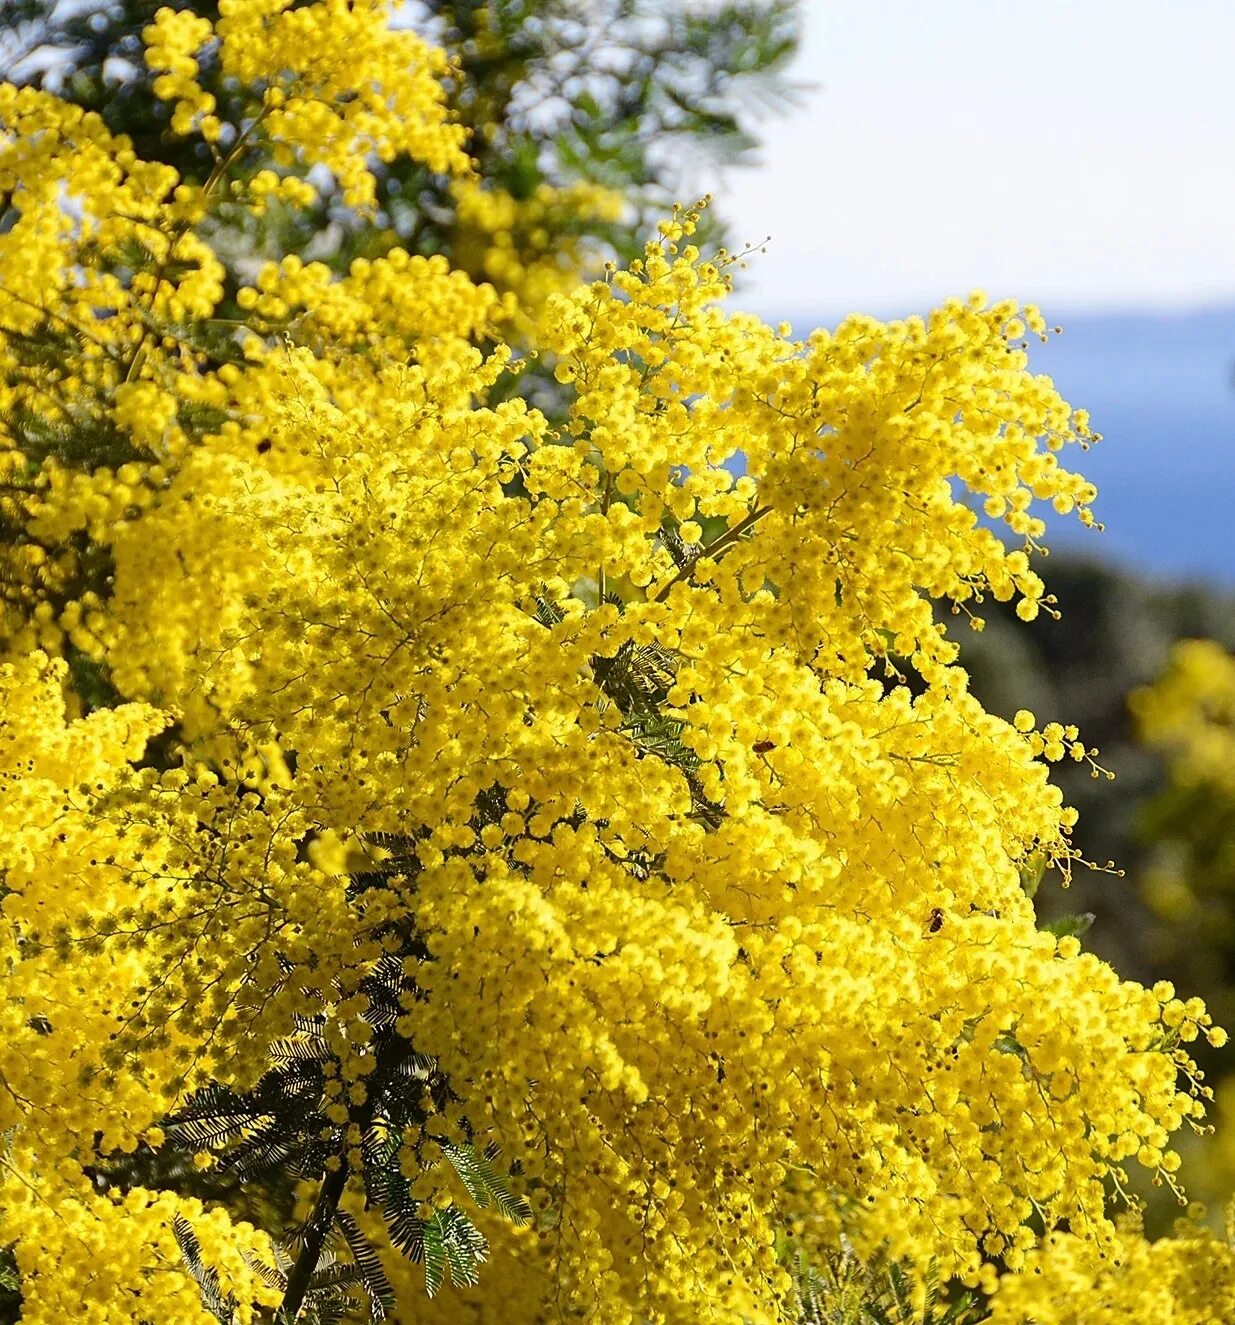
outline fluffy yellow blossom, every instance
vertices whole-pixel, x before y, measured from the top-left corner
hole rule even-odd
[[[129,704],[66,724],[62,692],[66,666],[34,653],[17,663],[0,665],[0,876],[5,880],[0,945],[6,988],[0,1070],[0,1124],[5,1138],[0,1175],[0,1238],[15,1245],[23,1292],[22,1321],[51,1323],[90,1305],[92,1319],[118,1323],[131,1320],[132,1293],[141,1290],[145,1309],[175,1321],[209,1321],[175,1239],[175,1220],[190,1220],[207,1258],[246,1302],[269,1301],[269,1292],[241,1257],[242,1248],[271,1258],[270,1241],[218,1211],[206,1214],[199,1203],[164,1193],[99,1194],[86,1174],[87,1156],[164,1140],[154,1121],[176,1096],[175,1082],[165,1073],[152,1076],[118,1057],[117,1033],[160,980],[160,967],[131,944],[122,955],[104,941],[138,933],[142,908],[164,915],[174,886],[166,844],[152,823],[101,814],[100,805],[131,777],[130,764],[167,719],[144,706]]]
[[[570,292],[581,280],[600,274],[586,246],[569,238],[576,231],[582,235],[598,222],[617,222],[625,210],[621,194],[583,181],[559,188],[543,182],[526,199],[471,178],[456,179],[452,189],[457,209],[456,260],[473,275],[516,297],[510,309],[515,326],[526,330],[551,295]]]
[[[221,134],[212,97],[197,85],[197,53],[209,43],[218,42],[218,59],[224,74],[263,91],[257,114],[269,139],[291,157],[328,167],[337,179],[345,202],[356,207],[373,203],[373,178],[364,161],[370,153],[388,162],[404,152],[442,174],[466,169],[461,127],[448,123],[441,79],[448,69],[445,55],[410,30],[391,28],[384,0],[323,1],[293,8],[291,0],[221,0],[217,24],[188,11],[161,9],[144,33],[147,65],[160,73],[153,88],[158,96],[177,101],[172,127],[178,133],[200,132],[209,141]]]
[[[1176,780],[1187,786],[1206,785],[1225,799],[1235,798],[1235,659],[1220,643],[1210,640],[1185,640],[1175,646],[1168,671],[1155,686],[1137,691],[1129,701],[1146,742],[1166,752]]]
[[[224,191],[226,166],[191,188],[55,98],[1,91],[0,178],[21,216],[0,242],[0,353],[5,365],[6,559],[0,758],[6,1004],[0,1117],[14,1180],[2,1193],[24,1283],[73,1283],[101,1320],[118,1319],[151,1281],[150,1316],[172,1325],[204,1318],[173,1249],[183,1219],[239,1319],[270,1303],[269,1247],[255,1230],[160,1191],[92,1191],[88,1169],[177,1135],[174,1110],[199,1087],[249,1092],[278,1055],[322,1063],[312,1138],[323,1146],[296,1198],[364,1238],[407,1319],[777,1321],[794,1289],[778,1249],[786,1230],[811,1254],[846,1246],[979,1283],[1029,1264],[1044,1233],[1072,1229],[1078,1274],[1094,1274],[1119,1244],[1106,1193],[1133,1162],[1170,1176],[1172,1135],[1203,1112],[1185,1044],[1214,1031],[1198,1001],[1124,982],[1076,941],[1039,931],[1020,873],[1030,861],[1070,862],[1073,820],[1047,770],[1079,737],[1063,725],[995,719],[974,699],[938,607],[1015,599],[1025,616],[1051,604],[1032,560],[1050,504],[1088,516],[1095,489],[1060,458],[1093,435],[1013,341],[1038,313],[974,297],[900,323],[856,317],[802,340],[724,307],[733,260],[690,243],[697,213],[679,210],[637,263],[579,286],[573,256],[510,254],[501,241],[513,207],[611,207],[599,196],[506,197],[464,178],[459,209],[484,238],[474,277],[397,248],[337,276],[295,254],[257,269],[236,295],[241,326],[216,327],[224,280],[207,217],[220,198],[260,207],[279,184]],[[222,0],[217,23],[161,10],[147,38],[179,131],[214,134],[194,73],[207,53],[253,95],[254,122],[286,160],[329,168],[350,205],[372,201],[366,155],[408,154],[435,172],[466,171],[440,82],[444,59],[373,3]],[[471,1201],[503,1277],[470,1286],[467,1257],[431,1309],[410,1295],[443,1285],[443,1261],[413,1269],[363,1187],[377,1128],[421,1233]],[[561,390],[554,418],[511,391],[522,352],[491,340],[496,327],[531,328]],[[500,1222],[460,1154],[507,1155],[525,1229]],[[96,713],[72,719],[59,649],[97,678]],[[387,1127],[393,1079],[420,1132]],[[51,325],[61,337],[54,365],[22,354]],[[203,1174],[225,1166],[219,1138],[196,1145]],[[68,1209],[63,1233],[30,1212],[36,1199]],[[1007,543],[978,521],[983,508],[1007,525]],[[70,221],[63,180],[82,200]]]
[[[1133,1224],[1121,1228],[1107,1261],[1095,1265],[1086,1254],[1082,1239],[1065,1233],[1051,1236],[1042,1249],[1029,1253],[1023,1273],[1003,1277],[992,1303],[990,1325],[1162,1325],[1221,1325],[1235,1318],[1235,1245],[1195,1222],[1182,1221],[1175,1235],[1148,1243]]]
[[[115,581],[101,638],[121,692],[158,698],[204,751],[226,731],[266,732],[297,753],[293,784],[276,799],[342,831],[416,838],[415,889],[404,897],[429,952],[411,967],[424,998],[408,1028],[468,1101],[469,1117],[560,1204],[548,1239],[552,1282],[609,1313],[663,1311],[731,1275],[751,1303],[771,1303],[786,1288],[768,1249],[785,1221],[805,1220],[814,1239],[929,1259],[976,1283],[985,1256],[1020,1257],[1034,1216],[1087,1229],[1095,1254],[1111,1244],[1103,1182],[1127,1162],[1163,1167],[1169,1131],[1199,1112],[1165,1037],[1200,1017],[1119,979],[1073,940],[1038,933],[1016,866],[1036,851],[1068,860],[1067,814],[1023,734],[980,710],[935,619],[931,598],[1042,592],[1026,560],[980,527],[944,480],[955,466],[979,495],[1027,457],[1065,407],[1006,353],[997,315],[954,304],[929,323],[886,327],[863,319],[800,344],[718,307],[724,274],[691,252],[670,261],[653,245],[642,268],[549,305],[547,339],[575,395],[565,435],[518,402],[476,408],[506,360],[439,344],[431,367],[332,361],[302,350],[260,358],[230,389],[251,391],[244,430],[220,433],[186,458],[157,508],[115,530]],[[604,682],[607,665],[644,649],[683,753],[670,759]],[[356,921],[302,912],[297,942],[319,962],[349,963]],[[921,696],[871,677],[889,635],[929,682]],[[621,608],[586,597],[598,573],[631,587]],[[222,1040],[239,1065],[254,1051],[244,1014]],[[1023,433],[986,417],[1003,391]],[[638,1282],[596,1271],[640,1260]],[[1058,467],[1051,482],[1084,496],[1083,484]],[[499,787],[504,803],[489,822],[480,806]],[[746,477],[723,467],[741,449]]]

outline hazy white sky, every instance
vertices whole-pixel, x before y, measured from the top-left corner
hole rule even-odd
[[[807,40],[793,74],[816,85],[787,119],[766,121],[763,166],[731,175],[722,190],[736,239],[773,238],[767,253],[754,259],[741,302],[770,317],[851,310],[897,314],[973,288],[1041,303],[1049,311],[1136,306],[1178,307],[1235,302],[1235,0],[805,0]]]

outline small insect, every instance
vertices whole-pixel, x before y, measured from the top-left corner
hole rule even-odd
[[[754,743],[752,748],[755,754],[765,754],[777,747],[776,743],[769,739],[762,739]]]
[[[928,924],[928,929],[930,933],[937,933],[942,929],[944,917],[942,911],[938,908],[933,908],[930,913]]]

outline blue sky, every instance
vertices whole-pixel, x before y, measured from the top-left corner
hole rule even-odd
[[[767,253],[755,258],[740,302],[770,317],[902,313],[975,288],[1041,303],[1046,312],[1141,307],[1168,309],[1235,303],[1235,0],[805,0],[805,46],[792,74],[815,85],[788,119],[765,122],[763,164],[716,184],[739,239],[773,238]]]

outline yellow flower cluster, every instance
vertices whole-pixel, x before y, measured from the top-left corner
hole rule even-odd
[[[138,160],[128,139],[111,135],[100,118],[42,92],[0,85],[0,191],[10,195],[15,221],[0,238],[0,512],[24,536],[4,548],[0,590],[0,631],[12,650],[56,648],[78,625],[71,602],[103,587],[73,539],[80,533],[103,546],[109,529],[147,509],[186,447],[194,419],[233,399],[196,342],[211,332],[224,290],[225,268],[199,230],[214,205],[232,199],[257,210],[273,192],[294,203],[310,201],[315,192],[305,181],[264,171],[248,185],[227,178],[257,139],[334,171],[346,201],[364,204],[373,197],[369,158],[408,153],[435,171],[466,171],[459,127],[449,122],[441,80],[446,58],[412,31],[390,28],[383,5],[328,3],[289,9],[286,3],[224,5],[216,28],[190,11],[161,9],[145,35],[160,94],[178,101],[177,127],[219,138],[226,152],[202,186],[184,184],[169,167]],[[238,294],[259,333],[294,332],[326,354],[362,348],[406,356],[412,344],[431,337],[472,338],[513,313],[511,304],[443,263],[394,250],[375,262],[358,262],[349,278],[331,282],[324,266],[287,258]],[[247,81],[254,99],[252,117],[240,125],[211,125],[214,104],[193,79],[204,49],[213,50],[227,77]],[[232,350],[238,364],[263,353],[264,342],[257,336]],[[32,359],[31,345],[41,337],[48,346]]]
[[[1154,685],[1136,692],[1129,700],[1144,740],[1169,756],[1173,778],[1187,786],[1206,786],[1226,798],[1235,797],[1235,659],[1218,641],[1198,639],[1182,641],[1174,647],[1168,672]]]
[[[13,1180],[0,1181],[0,1199],[4,1200],[6,1237],[18,1236],[16,1255],[22,1286],[21,1325],[57,1325],[67,1319],[87,1319],[100,1325],[131,1325],[136,1320],[167,1320],[182,1325],[217,1325],[218,1317],[206,1308],[198,1285],[187,1271],[176,1233],[178,1220],[188,1224],[201,1247],[203,1262],[213,1271],[223,1292],[236,1298],[235,1325],[253,1325],[267,1319],[278,1298],[236,1249],[242,1246],[254,1256],[272,1257],[269,1239],[218,1209],[206,1210],[198,1200],[135,1188],[123,1195],[99,1195],[86,1188],[77,1196],[58,1190],[37,1170],[25,1179],[39,1181],[37,1193]]]
[[[103,324],[124,291],[117,275],[96,263],[79,264],[82,253],[116,251],[128,240],[145,237],[160,250],[159,256],[189,259],[201,253],[170,252],[159,224],[167,214],[177,176],[168,166],[138,161],[126,140],[112,138],[99,117],[36,90],[0,84],[0,190],[11,195],[16,220],[0,238],[0,269],[3,273],[4,326],[7,333],[29,333],[53,316],[57,324],[76,328],[84,341],[76,368],[84,374],[96,370],[111,329]],[[193,308],[196,315],[206,315],[211,309]]]
[[[117,1032],[143,1003],[167,998],[166,973],[135,944],[120,953],[101,938],[138,932],[137,914],[171,915],[174,884],[162,833],[105,817],[96,807],[130,775],[130,765],[166,719],[142,705],[128,704],[66,724],[61,690],[67,668],[36,653],[0,668],[0,877],[4,878],[0,954],[6,989],[0,1050],[0,1241],[15,1244],[23,1294],[23,1322],[42,1325],[87,1311],[93,1321],[128,1325],[138,1299],[141,1318],[211,1322],[176,1244],[175,1219],[190,1220],[205,1258],[251,1316],[252,1303],[270,1302],[269,1291],[241,1256],[242,1249],[271,1261],[270,1240],[193,1200],[135,1189],[124,1195],[97,1192],[86,1170],[88,1156],[116,1149],[133,1152],[151,1123],[177,1098],[174,1080],[149,1071],[146,1057],[116,1060]]]
[[[1030,1264],[1042,1230],[1071,1229],[1082,1274],[1120,1245],[1105,1195],[1133,1161],[1170,1181],[1173,1134],[1203,1112],[1184,1044],[1215,1031],[1199,1003],[1123,981],[1076,942],[1039,931],[1019,871],[1030,857],[1070,862],[1072,821],[1046,765],[1080,746],[1074,730],[995,719],[972,696],[937,603],[973,614],[990,594],[1031,617],[1048,598],[1029,558],[1044,529],[1035,501],[1088,516],[1095,490],[1058,458],[1093,435],[1019,348],[1038,312],[974,297],[905,323],[856,318],[800,341],[723,306],[732,260],[689,245],[698,215],[679,211],[637,263],[582,288],[481,288],[440,261],[394,251],[339,278],[294,257],[264,269],[236,298],[246,317],[217,363],[194,340],[221,298],[209,234],[210,186],[189,191],[53,99],[3,93],[1,163],[50,279],[21,286],[17,249],[0,237],[0,357],[13,371],[3,404],[89,424],[119,454],[97,462],[42,454],[16,425],[4,436],[22,578],[3,618],[0,838],[8,983],[0,1108],[7,1141],[3,1226],[31,1283],[69,1279],[116,1320],[146,1282],[165,1284],[149,1314],[170,1325],[203,1319],[181,1272],[159,1280],[179,1203],[163,1194],[94,1195],[84,1174],[93,1156],[158,1142],[157,1119],[196,1085],[251,1086],[300,1015],[319,1014],[332,1060],[326,1117],[347,1131],[326,1172],[349,1174],[342,1204],[394,1261],[354,1178],[375,1035],[368,994],[379,963],[402,963],[395,1030],[451,1087],[423,1104],[431,1146],[400,1155],[426,1212],[459,1196],[441,1147],[496,1142],[518,1165],[534,1226],[492,1233],[505,1272],[441,1306],[442,1319],[657,1321],[778,1321],[793,1292],[777,1239],[901,1258],[977,1283]],[[224,3],[215,32],[224,69],[264,92],[263,130],[336,174],[349,202],[366,201],[362,150],[411,152],[437,170],[458,165],[427,48],[367,3]],[[517,351],[478,345],[511,314],[532,322],[566,400],[558,425],[506,389]],[[240,1254],[262,1241],[253,1231],[193,1210],[209,1260],[242,1305],[267,1301]],[[206,30],[164,12],[149,38],[184,118],[210,114],[186,87]],[[127,703],[65,724],[65,666],[45,657],[66,639]],[[29,363],[28,338],[67,327],[60,364]],[[174,721],[171,751],[136,767],[146,738]],[[63,1229],[31,1214],[31,1201],[75,1202]],[[66,175],[84,192],[83,222],[57,201]],[[979,508],[1005,521],[1015,548],[978,522]],[[391,1265],[401,1295],[422,1281]]]
[[[526,199],[472,178],[460,178],[452,185],[457,221],[455,260],[467,271],[516,297],[510,312],[518,330],[526,331],[551,295],[570,292],[581,280],[599,275],[599,270],[589,270],[590,256],[580,237],[599,222],[619,222],[625,211],[624,199],[616,191],[583,181],[559,188],[542,181]]]
[[[209,142],[217,142],[223,127],[213,112],[216,108],[216,99],[200,87],[197,81],[200,71],[197,52],[215,37],[209,20],[190,11],[162,8],[156,14],[154,20],[144,32],[147,66],[159,72],[154,84],[154,93],[164,100],[177,100],[171,127],[176,134],[187,135],[196,129]]]
[[[1110,1263],[1095,1268],[1080,1239],[1066,1234],[1049,1237],[1044,1248],[1029,1255],[1024,1273],[1003,1278],[993,1299],[989,1325],[1224,1325],[1235,1317],[1235,1249],[1229,1229],[1226,1237],[1217,1236],[1195,1221],[1181,1221],[1175,1235],[1148,1243],[1133,1224],[1121,1228]]]
[[[293,784],[276,799],[340,833],[414,834],[420,870],[391,904],[411,909],[433,955],[413,968],[427,1002],[408,1009],[407,1032],[458,1083],[473,1125],[517,1155],[546,1202],[554,1284],[608,1320],[694,1307],[720,1284],[755,1319],[784,1291],[773,1234],[788,1218],[817,1240],[928,1258],[976,1282],[985,1255],[1016,1265],[1033,1243],[1032,1219],[1086,1229],[1090,1248],[1110,1246],[1103,1182],[1129,1160],[1170,1173],[1169,1134],[1201,1109],[1176,1078],[1186,1059],[1170,1045],[1207,1027],[1203,1010],[1121,982],[1099,960],[1036,930],[1016,865],[1037,850],[1068,859],[1068,814],[1036,758],[1057,736],[1025,734],[980,710],[934,617],[930,596],[1039,595],[1041,584],[950,492],[948,467],[964,468],[975,492],[1006,491],[1044,433],[1066,437],[1067,408],[1010,357],[1002,329],[1010,311],[952,305],[928,327],[854,323],[801,345],[717,306],[724,275],[691,251],[672,258],[654,244],[641,268],[549,306],[545,339],[575,400],[560,436],[520,402],[476,408],[506,361],[438,342],[431,366],[336,362],[300,350],[267,356],[234,382],[247,421],[192,450],[156,509],[114,533],[115,579],[103,649],[119,688],[169,706],[202,751],[223,732],[275,740],[297,753]],[[701,795],[724,810],[716,824],[698,814],[690,783],[597,683],[600,664],[636,647],[666,659],[667,703]],[[356,920],[297,907],[297,940],[317,963],[357,971]],[[260,1042],[240,1015],[214,1045],[229,1071],[254,1073]],[[870,677],[891,642],[931,682],[923,695]],[[364,1022],[344,1032],[345,1080],[364,1064]],[[1026,431],[1012,434],[990,412],[1004,395]],[[622,587],[624,607],[594,603],[599,579]],[[1083,482],[1054,467],[1054,487],[1085,500]],[[477,804],[498,787],[505,802],[486,823]],[[251,862],[269,859],[272,837],[254,833]],[[694,553],[678,564],[666,526]],[[748,475],[724,468],[740,449]]]
[[[405,153],[439,174],[466,170],[462,128],[447,121],[442,77],[449,71],[444,53],[407,28],[392,29],[385,0],[326,0],[294,8],[291,0],[221,0],[217,24],[189,11],[161,9],[144,34],[148,67],[159,72],[155,94],[177,102],[172,129],[183,134],[196,129],[210,142],[220,139],[223,127],[213,113],[216,100],[197,83],[199,51],[215,41],[222,75],[262,93],[257,116],[281,164],[323,165],[333,172],[347,206],[366,207],[374,202],[374,181],[366,161],[374,156],[387,163]],[[249,133],[250,126],[234,126],[234,132]]]
[[[100,540],[113,521],[148,505],[159,471],[105,460],[166,459],[184,442],[171,396],[158,385],[165,366],[191,367],[183,347],[163,334],[183,319],[209,319],[222,295],[222,268],[209,246],[186,225],[198,192],[177,184],[174,170],[138,161],[126,139],[111,136],[99,118],[38,91],[0,87],[0,187],[10,191],[17,219],[0,240],[0,462],[3,516],[25,536],[6,543],[2,576],[4,632],[17,649],[57,645],[45,615],[85,592],[80,551],[67,540],[78,529]],[[104,455],[85,466],[73,462],[93,438]]]
[[[515,310],[512,296],[500,297],[491,285],[476,285],[462,272],[452,271],[444,258],[418,256],[396,247],[379,259],[355,259],[347,276],[339,280],[323,262],[304,263],[294,255],[262,267],[251,286],[242,287],[237,296],[241,308],[252,313],[254,325],[271,328],[294,327],[298,339],[325,354],[337,353],[340,348],[375,350],[392,359],[405,358],[418,347],[434,341],[480,339],[494,332],[497,323]]]

